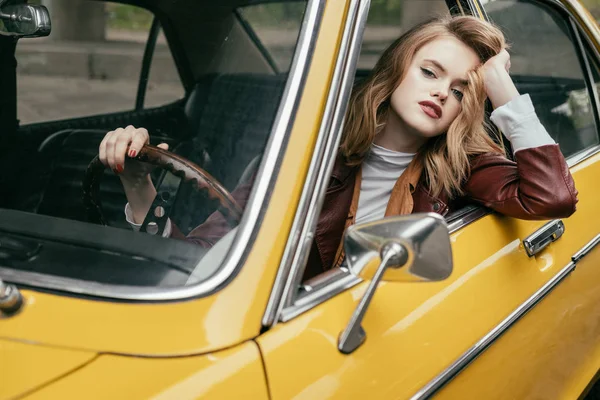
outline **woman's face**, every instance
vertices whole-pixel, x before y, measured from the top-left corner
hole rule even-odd
[[[451,36],[444,36],[436,39],[428,43],[416,52],[401,83],[391,95],[391,118],[396,120],[394,124],[407,133],[425,138],[433,137],[444,133],[461,111],[461,101],[465,87],[468,72],[476,68],[481,62],[476,52],[459,40]]]

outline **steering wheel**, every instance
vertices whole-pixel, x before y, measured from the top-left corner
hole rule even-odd
[[[192,162],[166,150],[150,145],[145,145],[134,159],[147,163],[166,170],[185,181],[194,181],[196,190],[206,190],[211,199],[217,199],[221,205],[220,210],[230,224],[236,225],[240,222],[243,211],[229,192],[217,180],[204,170]],[[89,222],[108,226],[98,194],[105,167],[96,155],[87,168],[82,182],[83,192],[83,202]],[[142,231],[146,231],[146,227],[157,219],[162,222],[159,232],[160,234],[170,212],[170,207],[164,207],[160,204],[171,204],[174,200],[170,193],[157,190],[157,195],[142,225]]]

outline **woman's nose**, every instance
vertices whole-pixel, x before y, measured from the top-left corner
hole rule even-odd
[[[445,102],[448,96],[448,94],[446,90],[442,89],[433,89],[430,96],[438,98],[442,104]]]

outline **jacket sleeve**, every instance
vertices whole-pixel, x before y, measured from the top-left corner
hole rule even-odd
[[[484,154],[476,157],[471,164],[471,174],[465,186],[465,194],[473,200],[500,213],[512,217],[531,220],[540,219],[565,218],[575,212],[577,200],[577,191],[565,160],[557,144],[536,147],[523,149],[515,153],[516,162],[511,161],[498,154]]]
[[[223,214],[219,211],[214,211],[206,220],[206,221],[191,231],[186,237],[173,222],[171,225],[171,237],[191,242],[206,248],[210,248],[233,228],[227,221]],[[254,176],[249,182],[240,185],[230,194],[243,210],[247,203],[254,181]]]

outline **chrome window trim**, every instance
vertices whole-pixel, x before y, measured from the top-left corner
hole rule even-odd
[[[529,311],[534,307],[575,269],[577,263],[590,252],[596,246],[600,243],[600,234],[598,234],[576,253],[572,256],[572,260],[532,295],[515,309],[503,320],[472,346],[459,357],[447,368],[434,378],[416,393],[410,400],[415,400],[428,399],[442,388],[480,355],[514,324]]]
[[[234,240],[225,259],[221,261],[221,267],[211,278],[194,286],[173,288],[154,288],[119,285],[102,284],[60,277],[34,274],[13,270],[9,274],[3,268],[2,273],[6,281],[29,286],[68,292],[95,297],[135,301],[162,301],[177,300],[205,296],[225,286],[237,272],[247,256],[268,205],[277,174],[293,123],[295,115],[311,60],[326,0],[308,0],[299,36],[287,81],[261,164],[257,174],[257,178]]]
[[[328,97],[315,148],[301,198],[277,276],[262,321],[263,326],[272,326],[279,320],[284,308],[291,306],[295,300],[296,288],[299,287],[306,261],[312,244],[320,210],[325,197],[326,189],[334,165],[336,152],[339,145],[345,112],[354,80],[362,36],[371,0],[353,0],[350,5],[348,12]]]

